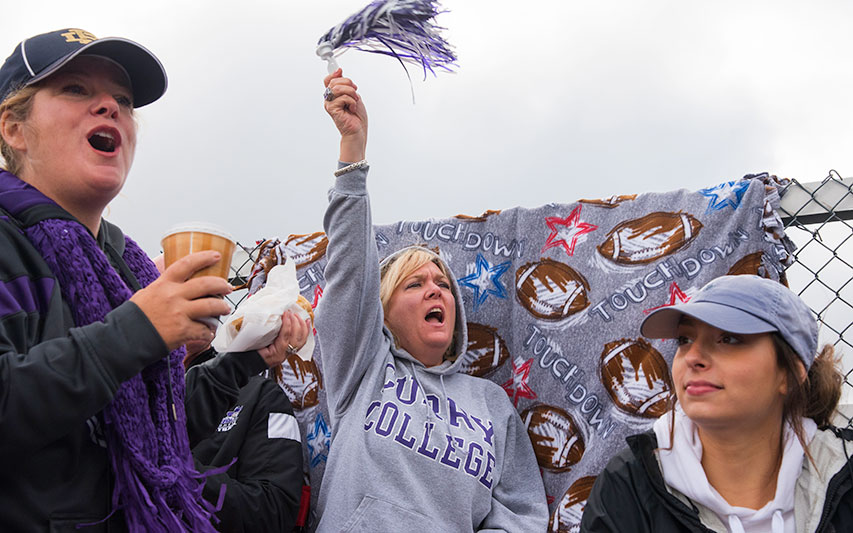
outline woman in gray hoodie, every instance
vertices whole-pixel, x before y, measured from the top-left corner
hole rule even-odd
[[[455,278],[439,255],[425,248],[404,249],[379,264],[366,188],[367,165],[364,160],[367,132],[367,113],[355,85],[338,71],[326,78],[326,108],[342,135],[339,169],[323,224],[329,239],[325,272],[326,286],[316,320],[333,435],[319,500],[320,520],[317,531],[357,531],[460,532],[481,531],[534,532],[547,529],[548,512],[543,485],[526,429],[503,389],[490,381],[458,373],[467,344],[465,315]]]

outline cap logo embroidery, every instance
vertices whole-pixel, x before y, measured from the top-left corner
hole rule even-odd
[[[78,29],[69,29],[68,32],[61,34],[62,37],[65,37],[67,43],[76,42],[84,45],[97,40],[97,37],[93,34],[84,30]]]

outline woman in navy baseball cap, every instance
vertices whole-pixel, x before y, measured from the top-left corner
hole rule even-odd
[[[157,57],[140,45],[123,38],[101,38],[71,27],[22,40],[0,68],[0,147],[6,168],[0,172],[0,471],[0,531],[212,531],[210,506],[202,500],[200,480],[189,451],[184,409],[183,344],[193,340],[211,341],[213,334],[199,319],[227,314],[230,306],[215,296],[231,292],[227,281],[213,276],[187,280],[193,272],[219,261],[218,252],[204,252],[181,259],[160,275],[145,253],[117,227],[101,218],[106,206],[122,190],[134,158],[137,128],[133,109],[157,100],[166,90],[166,75]]]
[[[686,303],[657,310],[644,319],[640,333],[649,338],[675,339],[678,347],[672,363],[673,411],[654,422],[653,431],[628,438],[629,448],[613,459],[598,477],[584,511],[581,531],[673,531],[774,532],[850,531],[853,527],[853,465],[849,457],[853,430],[835,428],[831,422],[839,399],[842,380],[832,346],[828,345],[818,352],[817,322],[805,303],[781,283],[751,275],[725,276],[711,281]]]

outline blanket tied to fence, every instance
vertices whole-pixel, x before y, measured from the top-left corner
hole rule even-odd
[[[650,429],[654,419],[664,414],[671,385],[668,367],[675,350],[674,342],[641,338],[639,323],[652,310],[686,301],[709,280],[725,274],[756,274],[784,282],[784,267],[792,262],[793,244],[786,238],[776,210],[783,181],[763,173],[693,192],[685,190],[555,203],[532,209],[518,208],[436,220],[404,221],[375,227],[380,258],[413,243],[439,250],[457,275],[467,311],[469,335],[464,371],[501,384],[525,423],[544,478],[551,511],[551,531],[569,531],[576,527],[593,481],[612,456],[625,446],[625,436]],[[317,349],[311,362],[292,357],[283,364],[283,385],[296,411],[304,437],[307,465],[316,497],[331,438],[322,380],[322,355]],[[326,241],[323,232],[264,242],[259,251],[270,262],[286,254],[296,260],[301,293],[316,305],[323,292]],[[262,268],[256,268],[254,286],[262,285]]]

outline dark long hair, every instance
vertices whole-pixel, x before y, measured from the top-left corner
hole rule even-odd
[[[788,391],[783,403],[783,419],[789,423],[810,460],[813,464],[813,459],[809,453],[802,424],[802,417],[811,418],[820,429],[830,426],[840,398],[843,378],[837,367],[839,360],[832,345],[824,345],[816,357],[805,379],[800,379],[800,369],[801,359],[779,333],[773,332],[771,336],[777,356],[777,364],[786,372]]]

